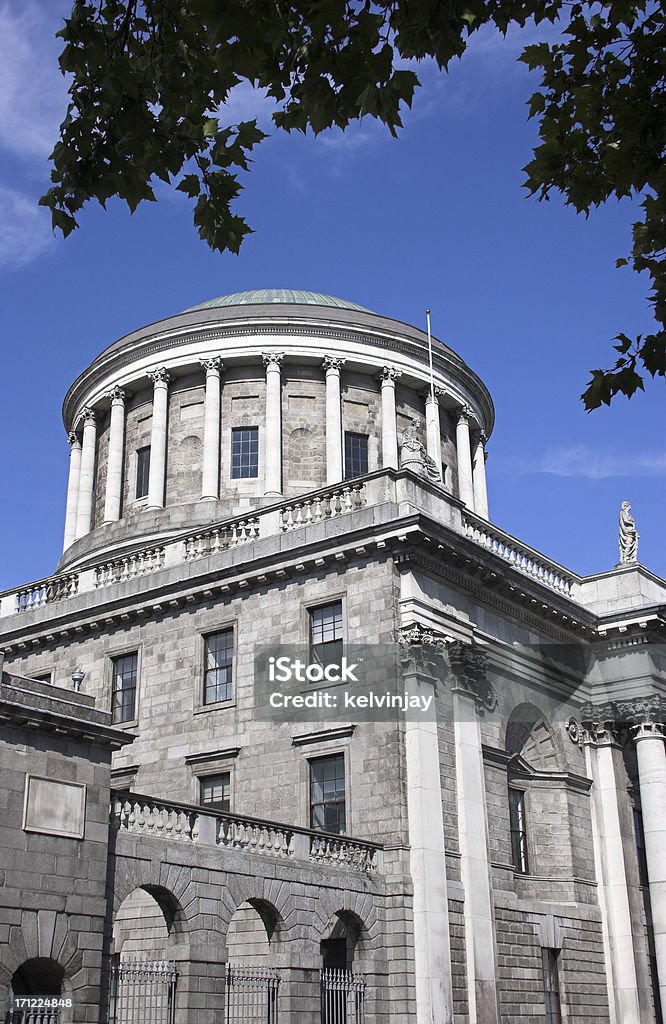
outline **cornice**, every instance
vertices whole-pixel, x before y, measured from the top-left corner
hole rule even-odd
[[[63,420],[68,427],[83,402],[101,386],[110,374],[117,377],[139,360],[163,359],[169,352],[181,347],[197,345],[204,349],[210,346],[223,348],[224,339],[266,337],[303,339],[308,337],[341,343],[340,356],[355,357],[347,351],[350,345],[365,346],[378,353],[376,362],[368,363],[369,367],[380,369],[386,361],[385,353],[399,354],[423,364],[425,384],[428,372],[426,347],[416,331],[413,337],[385,332],[369,324],[366,332],[356,327],[321,323],[304,318],[300,320],[236,322],[225,325],[195,325],[169,331],[164,327],[160,333],[137,338],[133,343],[131,334],[123,347],[112,346],[98,356],[70,387],[63,403]],[[433,352],[435,370],[444,378],[437,386],[446,385],[448,377],[454,390],[445,389],[453,402],[468,402],[472,396],[479,412],[480,425],[489,436],[494,425],[494,408],[489,391],[478,376],[452,351],[442,347]],[[223,353],[231,362],[255,357],[260,360],[261,351],[254,352]],[[137,373],[137,380],[146,375],[142,368]],[[461,387],[460,394],[455,395],[455,385]],[[132,382],[123,378],[124,387]]]

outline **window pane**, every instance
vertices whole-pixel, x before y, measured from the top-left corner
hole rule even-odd
[[[542,948],[543,982],[546,1014],[545,1019],[546,1024],[561,1024],[562,1019],[559,989],[558,964],[559,950]]]
[[[133,720],[135,716],[136,695],[138,660],[138,655],[134,653],[112,659],[112,694],[111,703],[112,719],[115,724]]]
[[[342,834],[346,831],[345,785],[344,754],[337,754],[330,757],[316,759],[310,762],[311,790],[311,828]]]
[[[509,789],[509,809],[513,865],[515,870],[525,874],[529,872],[526,822],[525,815],[524,792],[514,789]]]
[[[204,704],[231,700],[233,696],[233,629],[228,629],[209,636],[205,638],[204,675]]]
[[[258,427],[249,427],[245,428],[232,428],[231,477],[236,479],[249,478],[256,478],[258,474]]]
[[[310,636],[311,658],[323,666],[341,663],[343,651],[343,636],[342,603],[336,602],[310,611]]]
[[[147,496],[149,483],[150,459],[150,446],[137,449],[137,463],[136,486],[136,498]]]
[[[368,473],[368,435],[350,432],[345,432],[345,479],[349,479],[363,475]]]
[[[212,807],[219,810],[230,811],[230,772],[226,772],[205,777],[200,780],[200,804]]]

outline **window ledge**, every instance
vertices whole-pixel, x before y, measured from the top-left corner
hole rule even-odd
[[[231,708],[235,708],[237,704],[236,700],[231,700],[199,705],[194,709],[193,714],[198,715],[214,711],[224,710]]]

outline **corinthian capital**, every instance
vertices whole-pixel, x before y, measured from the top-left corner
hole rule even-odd
[[[482,429],[474,434],[474,439],[475,445],[480,446],[485,450],[485,446],[487,442],[487,437],[486,433]]]
[[[85,407],[81,412],[80,419],[84,421],[84,423],[95,423],[96,415],[93,409],[89,407]]]
[[[454,687],[464,691],[474,697],[478,707],[492,712],[497,707],[498,701],[497,692],[487,678],[487,653],[475,643],[466,643],[462,641],[455,641],[447,646],[449,662],[454,679]]]
[[[284,353],[280,352],[266,352],[262,354],[263,363],[267,370],[277,370],[279,371],[283,361]]]
[[[213,356],[200,359],[200,365],[208,372],[217,372],[222,373],[225,367],[220,355]]]
[[[171,378],[164,366],[160,366],[147,371],[147,376],[156,384],[163,384],[168,385]]]
[[[397,370],[393,365],[384,365],[379,377],[380,383],[397,380],[401,375],[401,371]]]
[[[460,407],[457,411],[456,417],[458,423],[464,423],[468,424],[472,414],[472,410],[469,406],[465,404]]]
[[[337,357],[329,355],[326,355],[322,363],[323,367],[326,371],[331,370],[337,371],[339,372],[346,362],[345,358]]]
[[[115,386],[105,393],[104,398],[105,398],[112,402],[117,401],[124,402],[126,396],[125,391],[118,386]]]
[[[71,430],[73,431],[68,432],[68,443],[72,446],[78,443],[80,444],[80,440],[75,430]]]

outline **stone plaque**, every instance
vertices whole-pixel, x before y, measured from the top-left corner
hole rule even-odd
[[[25,793],[23,830],[80,839],[84,838],[86,785],[27,775]]]

